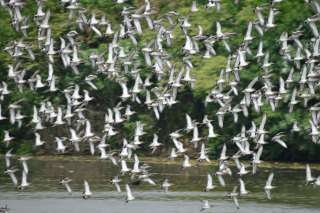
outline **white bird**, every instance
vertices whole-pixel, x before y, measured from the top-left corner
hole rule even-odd
[[[105,148],[108,146],[107,144],[103,143],[99,143],[97,147],[99,149],[100,153],[100,159],[108,159],[110,157],[107,153]]]
[[[38,123],[39,121],[39,119],[38,110],[36,106],[33,106],[33,114],[31,122],[34,123]]]
[[[36,132],[35,135],[35,145],[36,147],[41,146],[46,143],[44,142],[46,141],[42,141],[41,138],[40,134]]]
[[[247,171],[244,164],[242,163],[240,163],[240,171],[237,173],[241,176],[245,175],[249,173],[249,171]]]
[[[194,125],[193,130],[193,136],[191,140],[191,141],[194,145],[195,149],[198,145],[198,142],[202,139],[199,137],[199,133],[198,126],[196,125]]]
[[[274,18],[276,13],[276,9],[271,7],[269,11],[268,20],[267,18],[266,28],[272,28],[276,26],[274,23]]]
[[[16,176],[15,173],[15,172],[19,171],[16,169],[7,169],[4,173],[9,175],[10,178],[12,182],[15,187],[18,185],[18,181]]]
[[[191,118],[188,114],[185,114],[187,123],[186,130],[189,131],[193,130],[194,126]]]
[[[60,137],[55,137],[55,141],[57,144],[57,148],[56,149],[58,153],[64,153],[66,149],[66,147],[63,143],[63,139],[59,138]]]
[[[201,161],[199,162],[206,160],[204,161],[210,162],[210,160],[207,154],[207,148],[206,150],[205,145],[206,144],[202,143],[200,153],[200,157],[199,155],[198,161]]]
[[[69,130],[71,135],[71,138],[69,140],[73,143],[75,150],[75,151],[80,152],[80,148],[79,143],[81,140],[81,138],[79,137],[74,129],[70,128]]]
[[[166,178],[161,185],[161,188],[165,191],[163,192],[168,193],[169,189],[172,185],[172,184],[168,182],[170,181]]]
[[[148,146],[152,148],[152,154],[156,151],[158,147],[162,145],[162,143],[159,143],[158,140],[158,135],[156,134],[154,134],[153,140],[151,144]]]
[[[128,184],[125,185],[126,189],[126,194],[127,194],[126,198],[126,202],[128,202],[134,200],[135,198],[132,194],[130,187]]]
[[[198,2],[194,1],[193,0],[191,8],[191,12],[196,12],[200,10],[197,8],[197,3]]]
[[[191,165],[190,161],[189,156],[185,154],[184,157],[183,163],[182,164],[182,168],[185,169],[191,167]]]
[[[178,158],[177,152],[176,154],[176,149],[174,148],[172,148],[170,154],[169,159],[172,160],[174,160],[177,156]]]
[[[306,167],[306,184],[308,184],[314,181],[315,179],[312,175],[311,169],[309,164],[307,164]]]
[[[140,167],[139,166],[140,162],[137,155],[135,153],[134,155],[134,162],[133,169],[130,171],[133,173],[140,173],[141,171]],[[122,173],[125,173],[126,170],[124,165],[124,171],[122,170],[121,169]]]
[[[67,192],[71,194],[72,192],[72,190],[69,184],[69,183],[73,180],[67,177],[63,178],[60,182],[60,184],[62,184],[65,188],[67,191]]]
[[[21,161],[23,169],[23,170],[27,175],[29,172],[29,170],[27,162],[30,158],[31,160],[31,157],[27,156],[22,156],[17,160]]]
[[[89,138],[94,136],[94,134],[91,129],[91,124],[89,120],[86,120],[85,125],[85,131],[84,138]]]
[[[246,190],[244,181],[240,178],[239,177],[240,189],[240,195],[245,195],[249,193],[247,190]]]
[[[125,160],[123,158],[121,161],[121,171],[119,171],[123,174],[127,173],[127,172],[131,171],[127,166],[127,164]]]
[[[124,100],[128,99],[128,98],[132,96],[130,95],[126,84],[127,83],[121,82],[120,85],[122,89],[122,95],[120,97]]]
[[[272,186],[273,176],[274,178],[274,173],[270,173],[267,180],[266,184],[264,188],[266,194],[268,199],[271,200],[271,190],[276,187]]]
[[[208,192],[216,187],[213,183],[213,180],[211,174],[208,173],[207,176],[207,183],[205,189],[206,192]]]
[[[118,176],[115,176],[111,181],[111,182],[115,187],[118,193],[119,192],[120,194],[121,190],[119,183],[121,182],[121,178],[120,180]]]
[[[217,173],[216,172],[217,179],[218,177],[218,181],[220,185],[220,186],[225,187],[226,186],[225,181],[222,175],[223,174]]]
[[[237,192],[237,188],[239,187],[235,186],[233,189],[233,191],[227,195],[233,200],[233,201],[237,209],[241,209],[240,208],[238,200],[239,193]]]
[[[84,181],[84,190],[82,194],[83,199],[87,199],[91,197],[92,195],[92,193],[90,189],[89,183],[85,180]]]
[[[22,190],[30,185],[30,184],[27,180],[27,175],[28,173],[24,170],[22,171],[22,175],[21,184],[19,186],[20,189]]]
[[[206,136],[210,139],[211,138],[216,138],[218,135],[214,132],[214,128],[212,124],[210,123],[212,122],[208,122],[207,124],[208,130],[208,136]]]
[[[314,181],[315,186],[320,186],[320,176],[318,177],[317,178],[315,182]]]
[[[257,168],[257,164],[259,164],[263,161],[260,160],[263,150],[263,145],[260,145],[259,149],[258,149],[257,153],[253,153],[252,168],[252,174],[256,174]]]
[[[9,131],[5,130],[4,131],[4,137],[3,141],[6,145],[8,147],[10,142],[15,138],[11,136],[10,135]]]
[[[227,149],[226,144],[224,144],[221,152],[219,160],[222,161],[223,161],[228,159],[228,155],[227,157],[226,154]]]
[[[202,212],[203,211],[210,209],[212,207],[209,202],[208,200],[203,200],[202,202],[202,206],[200,211]]]
[[[277,133],[274,137],[273,136],[271,140],[275,142],[276,142],[282,146],[282,147],[287,148],[287,147],[286,143],[282,140],[282,137],[284,137],[284,134],[282,133]]]
[[[143,174],[139,176],[139,180],[140,179],[144,182],[149,183],[151,185],[156,185],[155,181],[150,178],[150,174],[144,172]]]
[[[11,164],[11,160],[10,160],[13,155],[12,153],[13,149],[11,149],[7,151],[4,157],[5,159],[6,168],[10,168]]]

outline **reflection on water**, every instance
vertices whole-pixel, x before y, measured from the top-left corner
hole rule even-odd
[[[80,160],[75,158],[67,158],[63,160],[45,160],[33,159],[29,161],[31,186],[22,192],[16,192],[12,186],[9,177],[1,173],[0,176],[0,205],[2,200],[6,200],[10,205],[10,201],[19,200],[26,203],[28,199],[41,199],[43,203],[67,198],[71,200],[78,200],[82,191],[82,185],[84,179],[88,180],[94,193],[93,200],[108,200],[116,198],[121,202],[125,195],[116,193],[110,182],[111,177],[118,174],[119,169],[107,161]],[[153,177],[156,183],[161,183],[164,178],[168,178],[173,185],[170,192],[167,194],[160,192],[160,186],[150,186],[145,183],[131,187],[134,193],[139,202],[163,202],[167,201],[173,202],[172,205],[176,205],[178,201],[192,202],[197,201],[197,204],[202,199],[224,202],[226,193],[232,190],[233,186],[239,183],[236,175],[226,178],[227,188],[218,187],[210,193],[202,192],[206,182],[206,176],[208,170],[212,173],[218,169],[214,166],[200,166],[185,170],[181,170],[180,165],[164,164],[150,164],[152,167],[151,173],[154,173]],[[261,169],[258,175],[253,177],[250,174],[242,178],[246,184],[246,189],[251,192],[246,196],[240,198],[240,203],[265,203],[264,205],[277,203],[283,205],[290,205],[320,208],[320,189],[312,185],[305,186],[305,170],[274,169],[275,177],[273,184],[278,188],[274,189],[272,195],[272,201],[268,201],[265,197],[263,189],[265,182],[270,171]],[[74,192],[70,197],[66,192],[63,187],[59,184],[59,180],[66,175],[72,179],[71,186]],[[313,170],[314,175],[320,175],[320,172]],[[128,181],[124,177],[122,184]],[[4,164],[0,164],[2,172]],[[16,174],[20,177],[20,171]],[[215,179],[215,184],[219,185]]]

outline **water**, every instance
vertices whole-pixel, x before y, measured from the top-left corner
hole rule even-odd
[[[124,200],[126,193],[117,193],[109,180],[118,173],[118,168],[107,161],[93,160],[72,157],[64,159],[33,159],[29,161],[30,173],[29,177],[30,187],[22,191],[17,191],[13,188],[9,178],[1,172],[0,177],[0,206],[7,204],[12,212],[32,213],[37,212],[45,213],[62,212],[75,212],[79,213],[96,212],[130,212],[135,213],[150,212],[154,213],[161,212],[199,212],[201,205],[201,200],[207,199],[215,206],[207,212],[236,212],[234,205],[226,196],[238,182],[237,174],[226,178],[227,187],[218,187],[210,193],[203,192],[206,181],[206,175],[208,171],[212,173],[217,170],[215,166],[200,166],[181,171],[180,165],[164,164],[156,164],[148,163],[152,168],[153,177],[158,186],[153,186],[143,183],[132,185],[132,190],[136,200],[127,204]],[[250,193],[246,196],[239,198],[241,208],[239,212],[279,213],[284,212],[299,213],[320,212],[320,188],[312,185],[305,186],[305,171],[300,169],[273,169],[275,176],[273,184],[276,188],[272,192],[272,201],[267,200],[263,190],[265,182],[271,169],[260,169],[258,175],[254,176],[248,175],[243,178]],[[84,178],[89,182],[93,193],[92,199],[87,200],[81,199],[81,195]],[[72,179],[71,186],[74,192],[70,196],[59,183],[60,179],[66,176]],[[164,178],[168,178],[173,185],[167,194],[161,191],[159,184]],[[128,177],[121,177],[123,181],[121,186],[124,191],[123,184],[130,181]],[[313,176],[320,175],[319,171],[313,170]],[[20,180],[21,171],[16,173]],[[0,164],[2,172],[4,165]],[[214,181],[217,186],[217,181],[214,176]],[[19,166],[19,162],[14,163]]]

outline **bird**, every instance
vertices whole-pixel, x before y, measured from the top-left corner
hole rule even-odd
[[[240,163],[240,171],[237,173],[241,176],[245,175],[249,173],[249,171],[247,171],[244,164],[242,163]]]
[[[65,146],[63,142],[64,140],[63,138],[55,137],[55,142],[57,143],[57,147],[56,149],[58,153],[64,153],[67,147]]]
[[[317,176],[315,183],[314,181],[315,186],[320,186],[320,176],[318,178]]]
[[[115,186],[116,190],[116,191],[120,193],[121,191],[121,189],[119,183],[121,182],[121,178],[120,180],[118,176],[115,176],[111,181],[111,183]]]
[[[228,193],[228,197],[229,197],[233,200],[234,204],[235,205],[237,209],[241,209],[240,208],[238,200],[239,192],[238,194],[237,189],[238,187],[236,186],[234,187],[232,192]]]
[[[169,191],[169,189],[172,185],[167,178],[165,178],[161,185],[161,188],[165,191],[163,192],[168,193]]]
[[[184,159],[182,163],[182,168],[185,169],[191,167],[191,164],[189,160],[190,159],[188,155],[185,154],[184,157]]]
[[[130,186],[127,184],[125,185],[126,191],[126,195],[127,193],[126,197],[126,201],[127,203],[134,200],[135,198],[132,194]]]
[[[41,146],[44,144],[45,144],[45,142],[41,140],[40,134],[36,132],[35,135],[35,145],[36,147]]]
[[[131,169],[131,173],[141,173],[142,171],[140,168],[140,162],[138,158],[137,154],[134,154],[134,165],[132,171]],[[125,166],[126,168],[125,163],[123,163],[123,167],[122,172],[124,173],[128,171],[129,170],[125,168]],[[121,162],[126,162],[124,161],[123,161]]]
[[[211,174],[208,173],[207,176],[207,183],[205,189],[206,192],[208,192],[216,187],[213,183],[213,180]]]
[[[126,161],[123,159],[121,161],[121,174],[125,174],[131,171],[132,170],[128,168],[127,165]],[[135,169],[135,171],[139,170],[140,173],[139,167],[138,169],[139,164],[139,162],[136,158],[135,163],[135,167],[137,167],[133,169]]]
[[[10,143],[14,138],[15,137],[10,136],[10,134],[8,130],[4,130],[4,137],[3,141],[6,145],[8,147]]]
[[[16,176],[15,173],[16,171],[17,173],[18,169],[12,168],[8,168],[4,173],[9,175],[10,179],[11,179],[12,183],[15,187],[18,186],[18,181]]]
[[[272,173],[274,172],[270,173],[266,182],[264,189],[268,199],[271,200],[271,190],[276,187],[272,186],[273,176],[274,178],[274,173]]]
[[[6,153],[4,157],[5,161],[6,168],[10,168],[11,166],[11,160],[10,160],[13,156],[12,152],[13,150],[14,149],[9,149]]]
[[[240,178],[239,177],[240,189],[240,196],[247,195],[249,193],[246,189],[245,186],[245,182]]]
[[[22,172],[21,184],[17,187],[22,190],[23,190],[30,185],[30,184],[27,179],[28,178],[28,174],[24,169]]]
[[[65,188],[69,194],[72,194],[72,190],[69,184],[69,183],[73,180],[67,177],[65,177],[61,179],[60,184],[62,184]]]
[[[33,157],[29,156],[22,156],[18,158],[19,162],[20,160],[23,168],[23,170],[27,175],[29,172],[29,168],[27,162],[29,160]]]
[[[208,200],[203,200],[202,202],[202,206],[200,210],[201,212],[209,209],[213,206],[211,205],[210,204]]]
[[[227,148],[226,144],[224,144],[221,152],[219,160],[222,161],[229,159],[228,158],[228,156],[226,156]]]
[[[84,191],[82,193],[82,197],[83,199],[87,199],[91,197],[92,195],[92,193],[90,189],[89,183],[85,180],[84,181]]]
[[[154,134],[153,136],[153,140],[151,144],[149,145],[151,149],[152,147],[152,153],[151,151],[152,154],[156,152],[154,151],[156,151],[158,147],[162,145],[163,144],[158,142],[158,138],[159,138],[157,134]]]
[[[309,164],[307,164],[306,167],[306,184],[313,183],[311,182],[315,181],[315,179],[312,175],[311,169]]]
[[[201,145],[200,155],[198,159],[196,159],[200,162],[205,161],[207,161],[209,164],[210,160],[207,154],[207,148],[206,150],[205,145],[203,142]]]
[[[274,136],[273,136],[271,140],[275,142],[276,142],[282,146],[282,147],[287,148],[287,146],[285,142],[281,139],[282,137],[283,139],[284,135],[283,133],[278,133]]]

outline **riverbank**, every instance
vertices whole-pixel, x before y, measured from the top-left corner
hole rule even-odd
[[[33,156],[33,159],[39,160],[52,161],[62,160],[63,161],[84,161],[82,162],[89,161],[105,161],[98,158],[98,156],[78,155],[77,156],[71,155],[55,155],[45,156]],[[261,168],[270,169],[274,168],[283,169],[304,169],[307,163],[297,162],[284,162],[268,161],[264,161],[258,166]],[[174,161],[164,157],[139,157],[140,161],[144,163],[151,164],[158,164],[177,165],[181,165],[182,157],[178,158]],[[218,166],[218,160],[212,160],[209,162],[202,162],[199,164],[196,159],[190,159],[191,164],[194,166]],[[312,169],[320,170],[320,163],[309,163]],[[248,165],[250,165],[250,161],[240,161]],[[230,160],[230,165],[234,165],[233,160]],[[5,156],[0,155],[1,159]]]

